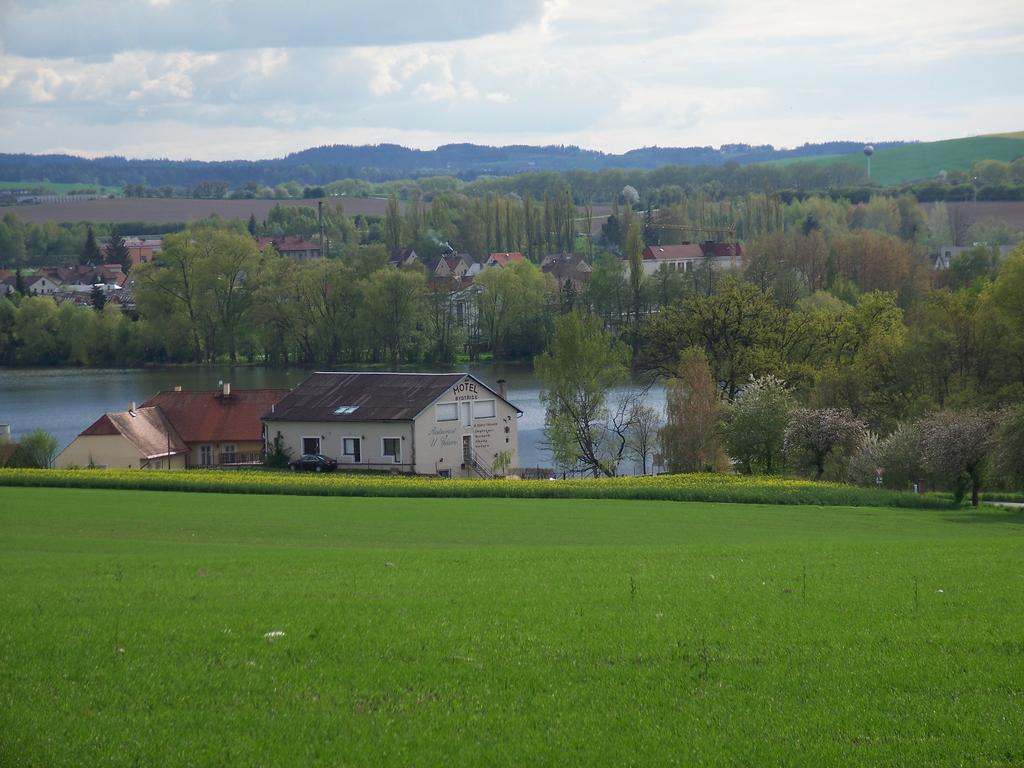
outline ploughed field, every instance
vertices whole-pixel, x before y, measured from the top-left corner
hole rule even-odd
[[[82,489],[2,487],[0,505],[0,765],[658,765],[1024,765],[1024,515],[1018,510],[925,510],[582,499],[327,498]]]
[[[140,223],[165,224],[190,222],[216,215],[224,219],[247,219],[253,214],[260,221],[265,220],[272,208],[279,204],[286,207],[317,207],[317,199],[286,200],[264,199],[108,198],[26,205],[6,209],[24,221],[36,223],[58,222]],[[347,216],[363,215],[384,216],[387,203],[386,198],[362,198],[342,196],[321,199],[326,207],[341,206]]]

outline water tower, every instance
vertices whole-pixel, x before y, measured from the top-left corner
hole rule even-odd
[[[870,182],[871,176],[871,157],[874,153],[874,149],[873,145],[869,144],[864,147],[863,152],[867,159],[867,174]]]

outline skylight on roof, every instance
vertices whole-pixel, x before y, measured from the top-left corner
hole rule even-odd
[[[335,415],[345,415],[353,413],[358,409],[359,405],[343,405],[345,406],[340,406],[334,410]]]

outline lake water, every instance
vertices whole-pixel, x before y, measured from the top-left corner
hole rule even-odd
[[[0,369],[0,423],[10,423],[13,439],[40,427],[56,436],[62,448],[106,411],[125,411],[132,402],[140,404],[159,391],[181,386],[185,390],[217,390],[220,381],[230,381],[234,389],[294,387],[309,375],[310,369],[280,369],[256,367],[190,366],[184,367],[133,369]],[[454,369],[470,372],[491,387],[501,378],[508,380],[508,399],[524,412],[519,422],[519,465],[525,467],[550,467],[554,464],[543,442],[544,409],[539,400],[539,386],[530,365],[489,364],[464,366]],[[648,392],[647,402],[664,414],[665,396],[663,387],[655,387]],[[631,466],[622,466],[622,471],[631,472]]]

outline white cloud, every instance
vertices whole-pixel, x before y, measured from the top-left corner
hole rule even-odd
[[[535,22],[543,8],[540,0],[434,0],[428,3],[411,3],[406,0],[375,0],[372,4],[355,0],[313,0],[285,3],[275,0],[179,0],[172,2],[141,3],[134,0],[76,0],[72,2],[47,2],[43,0],[8,0],[0,9],[0,48],[13,54],[32,56],[85,56],[128,50],[179,50],[216,51],[270,47],[326,47],[462,40]]]
[[[864,0],[859,4],[829,0],[808,5],[804,0],[633,0],[550,0],[519,4],[448,0],[414,5],[388,0],[368,5],[351,3],[282,5],[259,0],[244,7],[235,0],[172,0],[148,4],[116,0],[84,0],[80,3],[0,1],[0,145],[9,151],[47,151],[69,146],[85,152],[213,158],[285,153],[313,144],[387,141],[425,147],[455,141],[487,143],[574,143],[615,152],[644,145],[681,146],[737,142],[791,144],[830,139],[930,138],[1024,128],[1017,72],[1024,68],[1024,5],[1017,0],[983,0],[967,6],[947,0]]]

